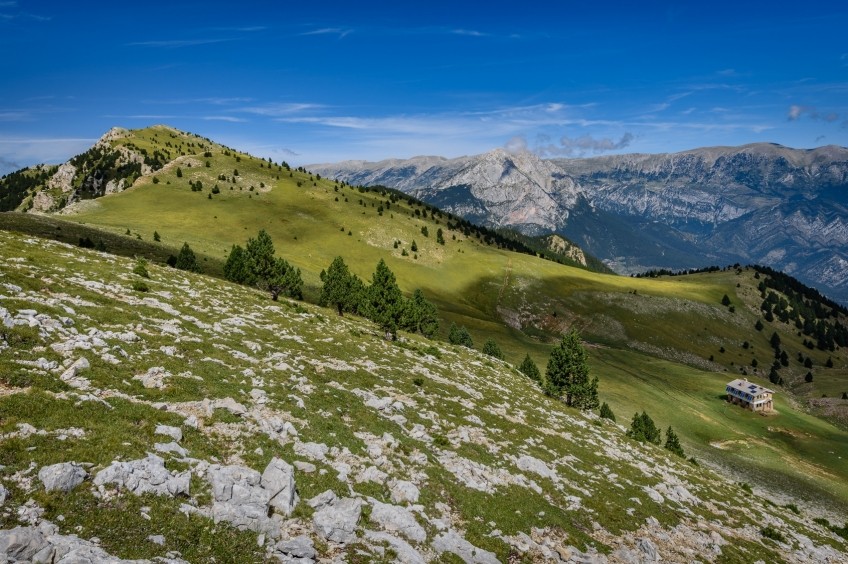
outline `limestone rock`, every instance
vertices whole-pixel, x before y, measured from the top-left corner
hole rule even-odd
[[[126,462],[114,462],[95,476],[94,484],[98,486],[112,483],[125,488],[136,494],[151,493],[168,496],[189,495],[190,472],[172,473],[166,469],[162,458],[153,454],[148,454],[147,458]]]
[[[38,477],[44,485],[46,491],[52,491],[56,490],[64,492],[69,492],[84,481],[88,474],[80,465],[74,462],[66,462],[43,467],[39,470]]]
[[[325,444],[312,442],[304,443],[298,441],[294,445],[294,450],[295,454],[309,458],[313,460],[322,461],[326,460],[326,456],[329,451],[329,447]]]
[[[49,544],[41,533],[36,529],[32,527],[16,527],[15,529],[0,531],[0,555],[4,556],[12,562],[31,562],[35,561],[35,557],[43,552],[45,548],[49,548]]]
[[[325,505],[315,512],[313,516],[313,524],[316,532],[328,541],[340,544],[345,544],[353,541],[357,538],[355,532],[361,513],[362,500],[354,498],[337,498],[331,503]]]
[[[269,505],[287,516],[291,514],[298,500],[295,488],[294,468],[286,462],[278,458],[274,457],[268,464],[261,477],[260,485],[269,493],[270,497]]]
[[[469,564],[497,564],[499,561],[494,553],[476,547],[454,531],[448,531],[437,536],[432,543],[433,548],[440,554],[447,552],[454,554]]]
[[[85,357],[81,357],[64,371],[60,377],[61,380],[72,387],[84,390],[90,388],[90,382],[86,379],[79,376],[80,373],[86,370],[91,366]]]
[[[417,503],[420,493],[419,488],[411,482],[403,480],[395,480],[390,483],[390,491],[391,499],[395,504],[408,503]]]
[[[189,453],[187,450],[175,442],[173,441],[168,443],[154,443],[154,449],[158,452],[167,453],[171,453],[183,458],[185,458]]]
[[[182,440],[183,436],[182,430],[178,427],[163,425],[160,424],[156,426],[154,433],[157,434],[168,436],[178,443]]]
[[[409,539],[418,542],[423,542],[426,538],[426,532],[408,509],[395,505],[385,504],[375,500],[371,500],[372,509],[370,520],[376,522],[386,531],[399,533]]]
[[[316,553],[312,540],[307,535],[300,535],[292,538],[279,541],[275,547],[276,551],[293,558],[308,559],[315,559]]]
[[[365,539],[377,543],[388,543],[396,554],[396,562],[403,564],[424,564],[425,560],[419,552],[413,548],[410,544],[403,540],[384,532],[365,530]]]

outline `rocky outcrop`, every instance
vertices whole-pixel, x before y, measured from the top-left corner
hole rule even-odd
[[[46,491],[54,491],[69,492],[84,481],[88,474],[80,465],[74,462],[60,463],[44,467],[38,472],[38,477],[42,482]]]
[[[96,486],[104,486],[108,484],[113,484],[138,495],[149,493],[171,496],[188,495],[190,486],[190,472],[179,473],[167,471],[163,458],[150,453],[146,458],[125,462],[116,461],[106,468],[97,473],[93,481]]]

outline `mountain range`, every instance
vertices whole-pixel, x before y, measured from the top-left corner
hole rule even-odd
[[[354,184],[392,186],[455,214],[491,226],[512,227],[529,234],[554,233],[564,235],[622,275],[656,269],[690,269],[714,264],[755,263],[782,270],[846,304],[848,297],[848,149],[832,145],[804,151],[766,142],[736,147],[715,147],[668,154],[631,154],[573,159],[542,159],[529,152],[512,153],[500,148],[481,155],[452,159],[429,157],[374,162],[354,161],[307,166],[319,174]]]

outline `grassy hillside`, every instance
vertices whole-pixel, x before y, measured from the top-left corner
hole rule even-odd
[[[671,424],[680,434],[686,449],[707,462],[771,492],[787,492],[801,500],[840,508],[847,504],[846,431],[808,415],[805,402],[815,400],[817,413],[827,413],[834,421],[848,420],[848,402],[839,398],[848,388],[848,363],[842,350],[807,349],[793,324],[767,320],[761,331],[754,328],[763,315],[756,271],[744,267],[680,277],[628,278],[591,272],[508,251],[448,225],[449,218],[426,207],[391,198],[389,193],[365,192],[244,154],[162,126],[131,132],[110,142],[150,154],[166,152],[172,160],[159,169],[141,177],[126,191],[79,203],[58,218],[73,222],[81,229],[106,230],[110,244],[125,254],[139,253],[157,258],[171,254],[186,240],[203,258],[202,263],[209,272],[217,273],[232,244],[242,244],[262,228],[271,234],[278,253],[303,271],[307,300],[317,295],[320,271],[341,254],[354,272],[366,281],[380,258],[385,259],[405,293],[419,288],[440,308],[443,337],[451,322],[468,327],[478,348],[487,338],[495,338],[511,363],[517,363],[529,352],[543,371],[552,343],[563,330],[576,325],[592,345],[592,372],[600,377],[602,399],[609,401],[624,424],[635,411],[647,410],[663,428]],[[768,418],[733,409],[720,399],[726,382],[743,374],[763,385],[775,356],[768,339],[778,332],[790,362],[779,370],[787,386],[778,390],[778,415]],[[796,358],[799,351],[812,362],[813,383],[803,381],[808,369]],[[443,229],[444,246],[436,242],[436,230]],[[735,311],[721,304],[727,294]],[[153,232],[160,234],[161,242],[153,243]],[[74,232],[64,222],[61,231]]]
[[[291,539],[301,539],[322,560],[342,556],[351,561],[545,561],[606,555],[614,561],[641,560],[656,552],[664,561],[684,561],[693,555],[715,562],[796,562],[843,558],[848,544],[804,508],[782,507],[661,448],[627,440],[623,427],[568,408],[542,395],[533,384],[508,365],[466,349],[407,335],[388,343],[373,324],[307,304],[271,301],[264,293],[204,276],[151,265],[147,292],[134,291],[134,260],[0,231],[0,375],[0,485],[5,489],[0,529],[49,520],[64,535],[74,533],[91,547],[122,558],[181,557],[189,561],[258,561],[292,555]],[[276,457],[291,464],[298,498],[288,516],[279,508],[269,509],[259,486],[242,480],[240,487],[257,495],[264,510],[249,519],[226,502],[225,478],[262,473]],[[622,401],[609,367],[636,372],[632,377],[688,383],[690,408],[702,407],[702,373],[652,358],[633,368],[631,353],[595,348],[591,354],[611,400]],[[190,488],[180,495],[135,494],[133,485],[117,488],[100,473],[117,461],[132,464],[150,452],[162,455],[168,476],[187,476]],[[46,466],[67,462],[80,463],[88,477],[66,493],[46,490],[39,475]],[[342,542],[323,527],[329,516],[316,497],[329,490],[344,501],[338,508],[355,508],[349,533]],[[727,413],[741,427],[749,414]],[[815,420],[802,420],[813,433]]]

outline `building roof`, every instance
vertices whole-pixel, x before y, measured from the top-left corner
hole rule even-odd
[[[737,379],[728,383],[727,386],[751,395],[752,396],[756,396],[765,393],[775,393],[774,391],[744,379]]]

